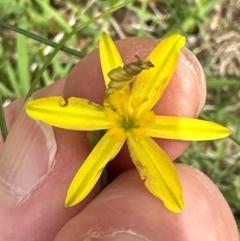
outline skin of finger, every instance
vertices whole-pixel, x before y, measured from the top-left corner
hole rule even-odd
[[[10,104],[4,108],[4,113],[6,121],[8,131],[10,130],[15,121],[17,117],[24,107],[25,101],[25,97],[23,97],[18,99],[17,99]],[[62,78],[53,84],[48,86],[49,87],[36,91],[34,94],[34,98],[38,98],[43,96],[47,96],[56,95],[62,94],[63,89],[66,79],[67,78]],[[3,145],[3,141],[1,137],[0,138],[0,152]]]
[[[177,69],[170,83],[159,102],[154,109],[158,115],[167,115],[191,117],[197,117],[205,102],[206,94],[206,88],[205,77],[201,67],[196,58],[188,49],[184,48],[182,51]],[[95,50],[77,64],[70,74],[64,89],[64,96],[67,98],[71,96],[86,98],[92,101],[100,104],[103,102],[105,87],[100,62],[98,50]],[[137,55],[143,59],[147,57],[151,51],[156,46],[157,41],[153,39],[145,37],[135,37],[117,41],[116,42],[117,46],[122,56],[124,63],[128,63],[135,60],[135,55]],[[125,144],[118,156],[108,165],[110,177],[108,177],[112,180],[123,171],[133,167],[133,165],[126,146]],[[183,152],[189,146],[189,142],[157,139],[157,141],[170,157],[173,160],[180,156]]]
[[[80,204],[70,209],[65,208],[64,202],[68,188],[73,177],[80,165],[86,158],[90,151],[88,143],[86,139],[86,134],[82,132],[77,132],[54,128],[55,137],[57,142],[57,152],[55,158],[56,163],[53,169],[44,183],[39,186],[31,195],[28,200],[18,206],[13,206],[7,202],[2,196],[0,199],[0,240],[13,241],[17,240],[20,241],[24,240],[39,241],[53,240],[57,233],[64,224],[83,209],[93,198],[100,189],[99,186],[93,190],[92,194]],[[8,124],[10,128],[14,125],[14,119],[17,119],[21,109],[23,108],[24,99],[19,99],[8,106],[5,111],[7,116]],[[35,93],[35,99],[42,96],[61,95],[65,78],[54,84]],[[28,133],[35,130],[28,130],[29,126],[22,126],[25,131],[25,143],[19,143],[20,146],[32,141],[28,139]],[[43,155],[41,146],[36,146],[35,155]],[[13,151],[17,148],[13,145]],[[19,156],[19,158],[24,158],[24,156]]]
[[[192,167],[181,164],[176,164],[184,189],[184,194],[186,202],[186,208],[179,214],[173,213],[166,209],[160,201],[148,192],[138,174],[134,169],[124,172],[116,179],[92,202],[78,215],[69,222],[65,226],[56,237],[55,241],[64,241],[68,240],[75,241],[80,241],[87,237],[102,237],[101,239],[91,239],[94,240],[105,240],[104,237],[108,237],[120,232],[130,232],[135,233],[149,241],[201,241],[205,240],[212,241],[238,241],[238,232],[230,209],[222,195],[209,178],[199,171]],[[115,240],[110,238],[108,240]]]

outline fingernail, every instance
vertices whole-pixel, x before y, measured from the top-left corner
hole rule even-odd
[[[43,123],[37,122],[28,117],[24,109],[19,115],[11,130],[0,154],[0,199],[11,205],[20,205],[30,197],[33,191],[37,189],[41,185],[53,168],[56,151],[57,147],[55,138],[52,127]]]
[[[131,230],[123,230],[125,231],[120,230],[122,231],[109,232],[105,233],[97,233],[93,232],[89,234],[90,235],[83,240],[84,241],[150,241],[150,240],[136,233]]]
[[[184,63],[187,68],[189,68],[196,77],[196,81],[197,81],[199,104],[196,113],[198,115],[204,107],[206,99],[206,81],[204,72],[202,67],[200,63],[196,57],[189,49],[183,47],[181,57],[181,61]]]

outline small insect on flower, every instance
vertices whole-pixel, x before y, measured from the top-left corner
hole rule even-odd
[[[147,60],[141,60],[139,56],[135,55],[137,61],[128,63],[122,67],[118,67],[112,70],[108,73],[108,77],[109,77],[111,81],[109,82],[108,87],[106,94],[108,95],[120,89],[133,81],[136,76],[143,70],[148,69],[154,67],[154,66],[151,61]]]

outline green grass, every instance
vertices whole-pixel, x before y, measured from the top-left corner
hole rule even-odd
[[[114,39],[133,36],[148,36],[156,38],[160,38],[176,32],[184,34],[188,40],[188,46],[197,56],[204,67],[207,74],[207,83],[208,89],[207,104],[201,117],[212,119],[229,127],[234,131],[232,138],[211,142],[193,143],[179,161],[195,166],[207,174],[219,187],[230,204],[238,224],[240,223],[240,157],[239,153],[240,135],[239,127],[240,117],[240,86],[239,75],[232,75],[230,71],[223,74],[215,68],[221,64],[220,59],[213,61],[216,52],[221,50],[221,45],[217,45],[215,41],[220,34],[238,30],[233,20],[224,18],[215,6],[232,11],[228,5],[228,1],[218,0],[179,0],[177,5],[174,0],[148,1],[135,1],[131,4],[127,4],[134,1],[76,1],[22,0],[13,1],[3,0],[0,3],[0,70],[0,100],[13,100],[22,96],[31,95],[32,91],[52,83],[67,74],[76,63],[86,54],[97,47],[100,34],[104,31],[109,32]],[[2,113],[0,108],[0,120],[3,130],[3,136],[7,135]],[[209,23],[217,21],[215,29],[209,29]],[[122,4],[119,10],[115,11],[118,4]]]

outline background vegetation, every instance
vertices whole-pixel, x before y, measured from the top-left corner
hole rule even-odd
[[[234,132],[235,141],[229,138],[214,142],[193,143],[188,151],[178,160],[194,166],[202,170],[217,184],[228,201],[239,225],[240,225],[240,155],[239,143],[240,135],[239,127],[240,119],[240,57],[240,19],[239,15],[240,7],[240,1],[230,0],[151,0],[133,1],[104,0],[100,1],[94,0],[17,0],[13,1],[0,0],[0,90],[4,105],[17,98],[26,95],[31,87],[34,80],[39,74],[39,81],[36,88],[50,84],[55,80],[67,74],[80,58],[97,47],[100,34],[105,30],[115,39],[124,38],[130,36],[148,36],[159,38],[178,32],[186,36],[188,41],[187,45],[197,56],[204,67],[206,72],[208,89],[207,104],[203,112],[204,117],[213,119],[231,128]],[[61,42],[76,26],[86,23],[84,27],[70,38],[65,46],[81,52],[66,53],[60,50],[42,74],[38,72],[49,58],[53,50],[49,45]],[[38,35],[47,40],[47,44],[18,33],[14,30],[10,30],[3,22],[19,27],[27,31]],[[120,9],[94,22],[94,18],[119,4],[123,5]]]

